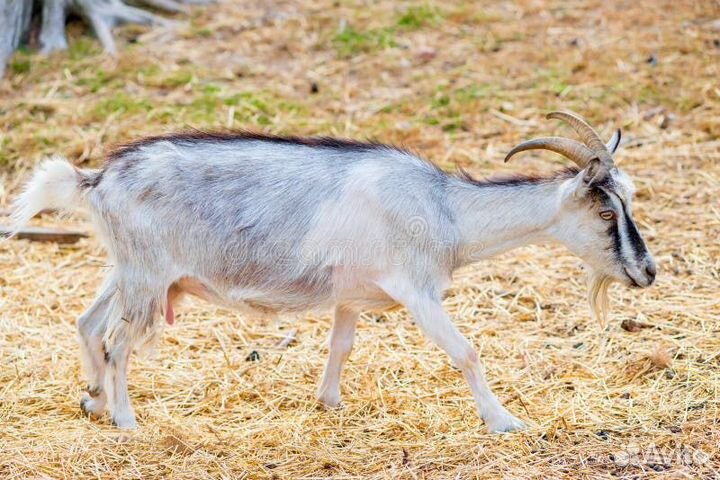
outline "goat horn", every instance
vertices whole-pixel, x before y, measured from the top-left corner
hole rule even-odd
[[[595,130],[579,115],[573,112],[567,111],[555,111],[548,114],[546,118],[551,119],[558,119],[567,122],[578,134],[584,144],[597,154],[601,160],[612,165],[612,158],[609,153],[605,144]]]
[[[580,142],[570,139],[559,137],[544,137],[524,142],[514,147],[507,155],[504,161],[506,162],[514,155],[520,152],[537,149],[542,149],[549,150],[564,156],[576,163],[580,168],[584,168],[590,161],[598,158],[598,155]]]

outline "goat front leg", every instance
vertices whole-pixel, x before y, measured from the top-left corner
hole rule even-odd
[[[353,346],[356,326],[359,316],[357,312],[338,306],[335,310],[334,321],[330,335],[328,360],[317,393],[318,400],[330,407],[336,407],[340,405],[341,397],[339,387],[342,368],[349,356]]]
[[[524,424],[505,409],[489,387],[477,354],[466,338],[460,333],[452,322],[439,301],[423,299],[408,306],[425,336],[445,351],[462,372],[472,391],[480,417],[485,421],[489,431],[497,433],[514,431],[524,428]]]
[[[400,287],[396,282],[385,290],[388,294],[405,305],[413,316],[424,335],[447,353],[462,372],[472,391],[480,417],[485,421],[489,431],[497,433],[509,432],[525,428],[524,423],[516,418],[505,409],[490,389],[487,383],[477,354],[470,343],[457,329],[443,308],[438,294],[437,298],[426,294],[422,294],[418,291]]]

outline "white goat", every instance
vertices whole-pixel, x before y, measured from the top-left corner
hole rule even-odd
[[[89,205],[96,228],[108,250],[113,267],[96,300],[78,320],[78,330],[89,386],[80,406],[85,413],[100,414],[108,405],[115,425],[129,429],[137,425],[128,395],[126,370],[131,350],[152,338],[164,320],[173,323],[173,302],[184,292],[226,306],[245,306],[265,312],[300,311],[334,306],[335,315],[327,364],[318,391],[318,398],[330,407],[340,404],[339,376],[352,347],[359,312],[405,305],[426,337],[447,352],[469,383],[480,414],[491,431],[508,432],[524,426],[501,405],[486,383],[477,354],[447,316],[441,301],[456,268],[531,242],[559,241],[592,266],[590,298],[594,312],[604,313],[607,286],[612,279],[643,288],[654,282],[655,266],[630,214],[633,186],[628,176],[614,166],[611,156],[619,144],[619,130],[606,148],[592,128],[574,113],[556,112],[548,116],[565,120],[581,135],[584,144],[565,138],[543,138],[518,145],[507,157],[524,150],[542,148],[561,153],[581,167],[541,179],[526,178],[480,182],[463,175],[453,176],[411,153],[385,145],[320,138],[284,138],[245,133],[223,134],[190,133],[143,139],[114,151],[101,170],[80,170],[60,158],[44,161],[16,202],[14,216],[17,229],[41,210],[68,208],[80,202]]]

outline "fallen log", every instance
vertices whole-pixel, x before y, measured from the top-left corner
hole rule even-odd
[[[82,238],[88,238],[87,234],[81,232],[50,228],[40,227],[28,227],[20,230],[13,238],[42,242],[51,242],[63,244],[70,244],[75,243]],[[10,227],[0,225],[0,237],[8,237],[11,231]]]

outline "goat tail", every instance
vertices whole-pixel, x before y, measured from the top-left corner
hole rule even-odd
[[[16,234],[33,217],[44,210],[71,210],[83,203],[84,194],[95,182],[99,174],[98,170],[81,169],[77,168],[64,158],[56,156],[45,160],[36,168],[30,180],[25,186],[18,198],[13,202],[10,237]]]

